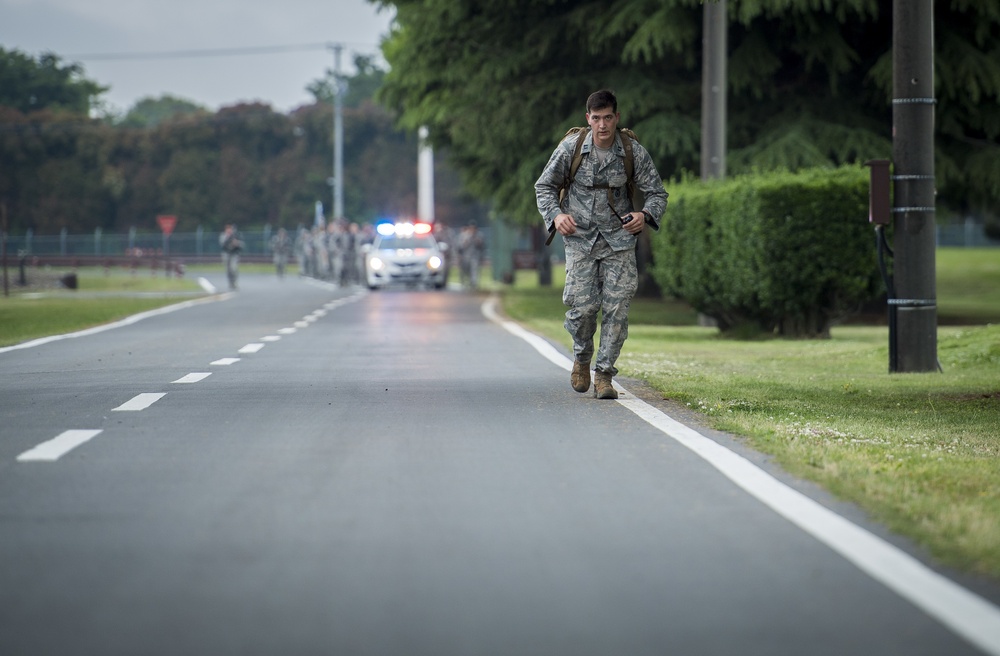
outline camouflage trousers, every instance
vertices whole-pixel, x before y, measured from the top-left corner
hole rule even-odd
[[[594,341],[598,311],[602,313],[600,344],[597,353],[595,369],[614,375],[618,373],[615,365],[628,334],[628,316],[630,305],[638,286],[637,266],[634,248],[615,252],[601,236],[589,252],[566,248],[566,282],[563,294],[563,303],[569,307],[563,324],[574,340],[574,355],[578,361],[590,362],[594,354]]]

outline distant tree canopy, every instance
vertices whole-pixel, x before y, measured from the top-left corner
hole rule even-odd
[[[368,0],[396,10],[395,26],[383,49],[391,69],[377,98],[397,113],[404,127],[428,126],[434,145],[447,147],[470,189],[519,221],[536,222],[532,184],[558,140],[569,126],[583,124],[587,94],[604,86],[618,92],[623,125],[633,127],[666,178],[699,167],[703,0],[499,0],[487,4],[466,0]],[[891,2],[887,0],[740,0],[729,2],[728,103],[728,170],[732,173],[760,169],[831,166],[891,155]],[[957,212],[996,210],[1000,193],[1000,0],[937,0],[936,11],[937,169],[940,200]]]
[[[361,55],[355,55],[353,61],[357,73],[349,79],[343,78],[346,91],[343,101],[344,107],[355,108],[372,99],[383,83],[385,72],[378,67],[371,56]],[[311,83],[307,87],[307,91],[312,94],[316,102],[332,103],[334,98],[333,92],[336,73],[331,69],[327,69],[324,77]]]
[[[83,77],[83,69],[77,64],[61,65],[59,57],[48,52],[35,58],[16,50],[7,50],[0,46],[0,105],[26,113],[44,110],[63,111],[86,116],[94,102],[107,88]]]
[[[318,101],[285,115],[264,104],[244,104],[213,111],[168,95],[140,100],[122,119],[88,119],[86,104],[77,112],[67,112],[57,102],[34,108],[16,92],[0,101],[0,203],[6,204],[13,231],[31,229],[40,234],[92,231],[97,226],[107,231],[125,231],[132,227],[155,230],[157,214],[178,215],[177,230],[218,229],[228,221],[243,226],[312,224],[315,201],[323,201],[329,218],[331,189],[327,181],[332,173],[332,106],[321,90],[333,88],[331,72],[311,85]],[[373,103],[372,96],[385,74],[367,59],[358,58],[355,73],[346,80],[349,89],[344,108],[345,219],[365,222],[381,217],[416,214],[416,137],[396,127],[388,111]],[[441,221],[466,223],[479,206],[462,195],[459,181],[442,166],[437,179],[437,215]],[[22,90],[44,87],[31,76],[47,77],[46,70],[27,67]],[[52,68],[61,69],[56,56],[51,57]]]
[[[168,120],[187,115],[207,115],[211,113],[207,108],[190,101],[165,94],[158,98],[148,97],[139,100],[126,114],[118,124],[128,127],[154,127]]]

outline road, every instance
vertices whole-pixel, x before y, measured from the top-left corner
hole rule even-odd
[[[800,499],[751,464],[679,424],[665,434],[660,413],[624,388],[621,403],[573,393],[559,351],[484,313],[484,297],[458,292],[340,290],[304,280],[244,275],[241,290],[216,301],[195,303],[108,330],[0,353],[0,655],[66,654],[397,654],[401,655],[534,654],[789,654],[1000,654],[998,609],[930,572],[882,554],[883,542]],[[926,575],[929,601],[906,586]]]

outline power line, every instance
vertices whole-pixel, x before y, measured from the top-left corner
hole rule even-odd
[[[224,48],[160,51],[74,54],[64,56],[67,60],[92,61],[171,59],[234,56],[257,55],[318,50],[328,49],[332,42],[318,42],[301,44],[234,48]],[[357,46],[370,50],[375,51],[379,47],[373,44],[351,43],[339,42],[340,45]]]

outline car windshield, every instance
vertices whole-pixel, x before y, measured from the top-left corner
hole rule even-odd
[[[378,248],[385,250],[408,249],[426,249],[433,248],[435,243],[432,237],[424,236],[384,236],[379,243]]]

